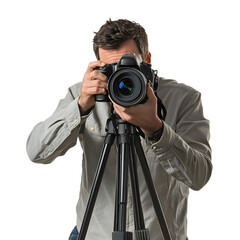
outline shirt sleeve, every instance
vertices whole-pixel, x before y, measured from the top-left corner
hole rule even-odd
[[[33,162],[42,163],[49,163],[53,161],[57,157],[63,155],[72,147],[76,144],[81,125],[83,125],[85,121],[88,116],[81,116],[78,104],[78,100],[79,96],[74,97],[70,89],[69,90],[65,98],[60,101],[57,108],[53,114],[49,118],[35,126],[29,136],[27,142],[27,152],[29,157]]]
[[[201,96],[199,92],[194,92],[187,97],[183,102],[178,115],[178,120],[176,124],[176,131],[173,131],[171,127],[166,123],[164,121],[164,127],[162,136],[160,140],[153,144],[146,139],[148,145],[149,145],[155,156],[159,161],[166,172],[174,177],[178,180],[183,182],[194,190],[199,190],[207,183],[211,175],[212,170],[211,155],[211,149],[209,145],[209,121],[204,118],[201,100]]]

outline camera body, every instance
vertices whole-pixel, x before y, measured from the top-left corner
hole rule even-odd
[[[157,87],[156,72],[151,69],[151,65],[145,62],[141,62],[136,55],[132,54],[124,54],[118,63],[108,64],[103,67],[95,68],[104,74],[108,77],[108,93],[105,95],[96,95],[95,98],[96,101],[103,102],[109,101],[108,94],[113,101],[119,105],[126,107],[135,105],[140,103],[144,103],[147,98],[147,83],[149,82],[154,91]]]

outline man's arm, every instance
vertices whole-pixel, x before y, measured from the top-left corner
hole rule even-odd
[[[209,121],[204,118],[202,108],[200,93],[195,91],[190,92],[183,102],[181,107],[178,111],[178,120],[176,124],[176,131],[173,131],[171,127],[157,117],[157,102],[153,92],[149,86],[148,91],[148,99],[146,103],[126,108],[114,104],[115,110],[122,119],[140,127],[145,134],[146,138],[150,136],[155,132],[159,130],[163,127],[163,132],[159,141],[155,142],[148,141],[148,138],[146,140],[149,147],[155,154],[155,159],[158,159],[166,172],[174,177],[178,180],[183,182],[191,188],[195,190],[199,190],[206,184],[210,177],[212,172],[211,155],[211,150],[209,144]]]
[[[182,104],[182,107],[179,109],[178,118],[175,131],[164,122],[163,133],[161,139],[155,143],[148,142],[150,147],[166,172],[187,185],[194,190],[200,190],[208,181],[212,172],[211,153],[211,149],[209,145],[209,139],[210,135],[209,130],[209,121],[204,118],[203,113],[201,100],[201,96],[199,92],[194,91],[188,96]]]
[[[57,157],[65,154],[67,150],[76,144],[78,135],[82,125],[90,113],[95,104],[94,94],[106,94],[107,84],[107,77],[99,71],[94,69],[97,67],[102,67],[106,64],[100,60],[89,63],[82,82],[69,89],[68,93],[64,99],[60,101],[56,111],[49,118],[35,126],[30,135],[27,142],[27,151],[30,159],[35,162],[42,163],[50,163]]]
[[[29,136],[27,143],[27,152],[30,159],[35,162],[40,163],[50,163],[57,157],[65,154],[67,150],[75,145],[77,140],[78,135],[81,124],[83,123],[85,118],[82,118],[79,110],[78,99],[80,97],[74,96],[78,91],[80,94],[80,85],[79,83],[75,94],[69,89],[68,93],[64,99],[60,100],[59,104],[56,110],[49,118],[35,126]]]

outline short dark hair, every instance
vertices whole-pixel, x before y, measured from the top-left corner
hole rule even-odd
[[[135,41],[143,60],[145,60],[147,56],[148,52],[148,38],[144,28],[139,24],[125,19],[121,19],[114,21],[113,22],[110,18],[99,30],[100,31],[96,32],[93,40],[93,49],[96,56],[98,60],[100,59],[99,54],[99,48],[106,50],[118,49],[126,40],[132,39]]]

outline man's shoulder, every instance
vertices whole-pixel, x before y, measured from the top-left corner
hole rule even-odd
[[[181,95],[187,95],[195,93],[199,92],[198,91],[192,87],[187,85],[186,84],[177,82],[176,80],[163,78],[164,77],[159,77],[158,82],[158,93],[163,96],[168,95],[176,95],[174,96]]]

